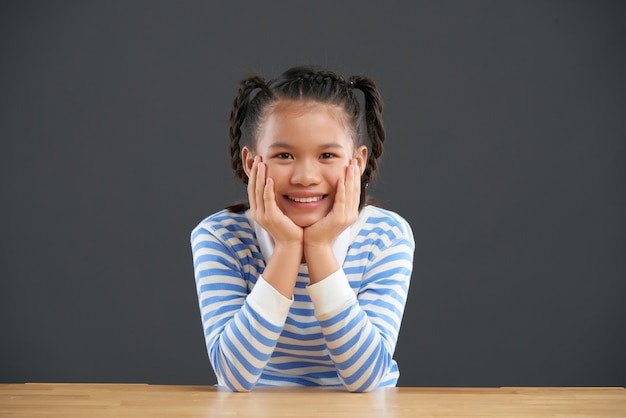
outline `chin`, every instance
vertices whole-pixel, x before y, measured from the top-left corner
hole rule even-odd
[[[305,228],[310,226],[317,222],[320,219],[318,218],[314,219],[292,219],[295,224],[302,228]]]
[[[298,216],[290,217],[293,222],[300,227],[303,228],[309,227],[319,221],[322,217],[323,216],[315,215],[311,215],[309,216]]]

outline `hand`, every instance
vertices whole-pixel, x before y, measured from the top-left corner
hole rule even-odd
[[[331,247],[336,238],[348,227],[355,222],[358,216],[358,210],[360,199],[360,173],[356,160],[351,160],[349,165],[346,170],[345,180],[342,179],[338,181],[335,197],[332,209],[326,216],[310,226],[304,229],[304,237],[305,255],[307,252],[307,247],[321,247],[326,246]]]
[[[261,161],[261,157],[255,156],[247,187],[251,213],[253,219],[263,227],[270,235],[273,239],[276,246],[287,245],[298,245],[302,246],[303,238],[303,232],[302,228],[298,226],[280,210],[276,202],[272,179],[266,177],[267,169],[266,165]]]

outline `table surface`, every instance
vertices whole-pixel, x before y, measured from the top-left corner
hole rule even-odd
[[[381,388],[368,393],[349,393],[340,388],[257,388],[247,393],[234,393],[210,386],[177,386],[134,384],[72,384],[28,383],[24,384],[0,384],[0,416],[21,417],[55,416],[72,417],[95,417],[104,416],[127,417],[277,417],[378,417],[569,417],[626,417],[626,388],[441,388]]]

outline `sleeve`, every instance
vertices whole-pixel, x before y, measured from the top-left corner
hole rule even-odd
[[[255,286],[249,294],[247,284],[241,264],[232,247],[226,244],[207,228],[198,227],[191,233],[191,241],[196,285],[202,321],[209,358],[219,384],[233,391],[249,391],[254,387],[271,356],[284,326],[292,301],[283,296],[259,276]]]
[[[348,390],[354,392],[365,392],[376,388],[391,368],[396,344],[407,297],[413,262],[413,255],[415,246],[412,234],[407,226],[403,235],[387,242],[383,239],[373,246],[368,258],[370,260],[364,268],[359,290],[356,297],[348,282],[345,272],[341,269],[322,281],[309,287],[309,293],[315,307],[315,314],[321,326],[331,358],[335,364],[341,381]]]

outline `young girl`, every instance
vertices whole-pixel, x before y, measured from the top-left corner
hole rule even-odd
[[[381,98],[374,82],[369,77],[353,76],[347,80],[333,72],[313,67],[295,67],[268,83],[256,75],[242,80],[232,110],[230,122],[230,146],[231,164],[237,176],[247,183],[249,206],[233,206],[207,217],[192,231],[191,240],[198,295],[209,358],[220,385],[235,391],[249,391],[255,386],[320,385],[344,386],[349,391],[360,392],[397,384],[399,372],[393,356],[409,286],[414,248],[412,232],[406,221],[397,214],[365,203],[366,188],[378,166],[385,138]],[[356,89],[363,93],[363,107],[355,95]]]

